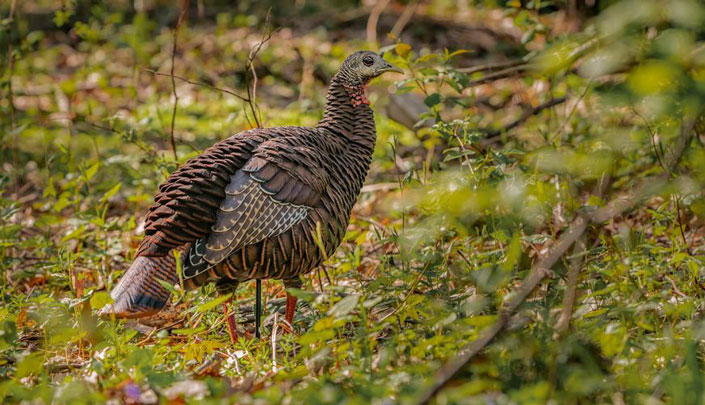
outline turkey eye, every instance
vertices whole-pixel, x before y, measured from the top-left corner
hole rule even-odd
[[[365,66],[372,66],[372,65],[374,62],[373,58],[370,56],[365,56],[362,61]]]

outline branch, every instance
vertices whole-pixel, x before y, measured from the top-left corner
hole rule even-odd
[[[261,39],[250,51],[246,65],[245,74],[245,82],[248,96],[247,99],[243,99],[249,106],[257,127],[261,129],[261,118],[258,113],[259,111],[256,100],[256,91],[258,78],[254,66],[254,60],[264,44],[270,40],[272,35],[275,30],[271,30],[269,26],[271,11],[270,7],[265,20],[265,28]],[[248,72],[250,70],[253,80],[251,87],[249,79]]]
[[[479,338],[463,347],[453,359],[445,364],[438,372],[430,389],[419,399],[418,404],[427,404],[445,385],[449,381],[459,373],[471,359],[488,345],[506,326],[511,316],[543,279],[552,273],[550,269],[576,240],[581,237],[587,227],[588,221],[582,216],[578,216],[570,226],[568,231],[563,234],[544,258],[540,260],[530,273],[522,282],[507,305],[500,311],[498,320],[490,327],[482,332]]]
[[[16,128],[16,109],[14,103],[14,98],[13,94],[12,81],[14,66],[14,53],[11,35],[8,34],[8,65],[7,63],[8,71],[8,99],[10,107],[11,117],[11,126],[13,133]],[[14,15],[16,3],[16,0],[11,1],[8,19],[8,31],[11,31],[11,28],[14,22]]]
[[[366,27],[366,34],[367,42],[373,44],[377,43],[377,25],[381,14],[387,6],[391,0],[381,0],[376,2],[370,12]]]
[[[249,101],[247,98],[238,94],[233,91],[204,83],[200,82],[196,82],[186,78],[168,73],[159,72],[151,69],[144,69],[148,72],[158,76],[164,76],[174,78],[190,84],[212,89],[231,95],[245,102]]]
[[[518,126],[527,120],[531,117],[537,115],[543,111],[543,110],[548,109],[560,104],[564,103],[567,99],[567,97],[559,97],[550,100],[538,106],[528,110],[525,110],[523,114],[519,118],[507,125],[498,130],[493,130],[487,131],[487,135],[491,137],[497,137],[503,133],[505,133]],[[486,139],[485,142],[491,142],[495,140]]]
[[[583,258],[586,252],[585,237],[581,237],[574,243],[573,254],[570,264],[570,268],[567,277],[565,294],[563,298],[563,304],[560,315],[555,327],[557,337],[564,334],[569,328],[576,296],[577,286],[577,282],[580,271],[584,261]]]
[[[498,80],[514,76],[523,71],[530,70],[541,66],[531,61],[518,60],[514,61],[502,62],[457,69],[458,72],[465,73],[471,73],[501,69],[501,70],[490,73],[483,77],[469,82],[466,87],[472,87]],[[585,42],[571,50],[564,59],[569,60],[576,60],[584,55],[594,47],[607,38],[603,37],[595,37]]]
[[[456,69],[460,72],[469,74],[479,72],[489,71],[493,71],[499,69],[504,69],[514,67],[521,65],[525,65],[527,63],[525,60],[519,59],[520,60],[515,60],[499,62],[489,63],[481,65],[469,66],[471,67]]]
[[[12,161],[14,180],[15,196],[19,197],[19,187],[18,152],[18,138],[16,120],[16,109],[14,103],[14,97],[12,84],[14,65],[14,58],[13,39],[11,34],[12,28],[14,25],[14,16],[16,4],[16,0],[11,1],[8,19],[8,60],[7,64],[8,76],[8,101],[10,108],[11,128],[13,144],[12,151]]]
[[[681,135],[672,150],[667,165],[668,169],[658,181],[652,177],[644,180],[640,186],[633,192],[613,198],[606,206],[586,215],[579,214],[573,221],[566,232],[561,235],[558,240],[549,250],[545,257],[538,262],[517,289],[509,303],[500,311],[498,320],[488,329],[483,330],[480,337],[464,346],[455,357],[446,363],[438,372],[429,390],[422,395],[416,403],[421,404],[426,404],[453,378],[459,373],[472,358],[486,347],[506,326],[511,316],[526,299],[533,290],[548,276],[552,274],[551,269],[567,250],[574,243],[581,237],[587,228],[588,223],[600,223],[611,219],[630,209],[644,198],[653,195],[668,178],[670,173],[679,162],[682,155],[691,138],[695,120],[689,120],[681,126]]]
[[[181,25],[186,18],[186,16],[189,6],[190,0],[181,0],[181,10],[176,23],[173,36],[173,44],[171,58],[171,76],[172,90],[174,98],[174,102],[172,114],[170,133],[170,140],[172,149],[174,156],[174,160],[178,162],[175,140],[174,136],[175,122],[179,98],[177,93],[174,73],[175,63],[175,58],[177,47],[178,34]]]
[[[484,84],[494,81],[514,76],[518,74],[523,71],[530,69],[535,66],[527,63],[523,64],[517,65],[495,72],[487,74],[487,75],[481,78],[470,81],[465,87],[468,88],[473,87]],[[466,69],[459,69],[460,73],[461,72]]]
[[[390,32],[390,36],[393,38],[399,38],[399,37],[406,26],[415,13],[420,4],[418,0],[413,0],[411,3],[407,4],[404,10],[400,16],[394,24]]]

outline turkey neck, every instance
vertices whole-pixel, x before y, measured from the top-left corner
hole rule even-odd
[[[376,140],[376,133],[373,112],[369,105],[364,103],[354,106],[352,95],[356,91],[364,95],[364,84],[354,86],[346,85],[340,74],[336,74],[331,81],[327,97],[327,102],[324,115],[318,125],[319,128],[327,129],[337,135],[345,138],[352,148],[356,149],[360,148],[363,155],[369,155],[373,152]]]

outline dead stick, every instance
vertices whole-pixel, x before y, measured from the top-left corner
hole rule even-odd
[[[514,60],[498,62],[484,64],[482,65],[477,65],[464,68],[459,68],[458,71],[464,73],[472,73],[490,71],[495,71],[499,69],[504,69],[517,66],[526,64],[526,60],[520,59],[518,60]]]
[[[527,110],[517,119],[511,123],[503,127],[502,129],[489,131],[487,132],[488,136],[494,137],[515,128],[531,117],[537,115],[542,112],[542,111],[563,103],[567,100],[567,97],[560,97],[549,100],[545,103],[531,109]],[[487,139],[483,142],[489,142],[491,139]]]
[[[652,178],[645,181],[634,192],[616,197],[605,206],[588,215],[578,215],[573,221],[567,230],[550,249],[547,255],[533,268],[528,276],[523,280],[509,304],[500,311],[499,318],[490,328],[484,330],[479,338],[463,347],[454,358],[447,362],[438,372],[430,388],[418,399],[417,404],[427,404],[445,385],[449,381],[458,374],[473,357],[482,350],[505,328],[510,317],[540,283],[545,278],[552,273],[551,269],[573,243],[584,234],[589,222],[601,223],[621,214],[635,205],[644,198],[654,194],[668,178],[669,174],[678,163],[691,139],[695,120],[687,120],[681,127],[681,135],[674,146],[667,162],[668,171],[661,176],[661,181],[656,181]]]
[[[402,13],[393,26],[390,32],[391,38],[399,38],[399,37],[406,26],[415,13],[419,5],[419,0],[413,0],[411,3],[407,4]]]
[[[247,102],[248,99],[232,91],[200,82],[196,82],[186,78],[180,76],[167,73],[158,72],[151,69],[146,69],[144,70],[158,76],[164,76],[169,77],[183,81],[190,84],[212,89],[228,94]]]
[[[14,52],[13,47],[12,38],[8,38],[8,99],[10,107],[11,115],[11,125],[13,132],[16,128],[16,109],[14,103],[13,90],[12,85],[12,81],[14,66]],[[8,31],[11,31],[14,21],[14,13],[16,4],[16,0],[12,0],[11,4],[10,4]]]
[[[461,371],[467,363],[498,335],[506,326],[511,316],[543,279],[551,273],[550,269],[562,256],[567,250],[583,233],[587,227],[588,221],[582,216],[578,216],[570,226],[569,230],[563,234],[545,257],[535,266],[527,277],[522,282],[508,305],[500,311],[499,318],[490,328],[483,330],[479,338],[463,347],[452,360],[446,363],[438,372],[431,387],[419,400],[417,404],[427,404],[445,385],[449,381]]]
[[[249,106],[257,127],[261,129],[261,120],[258,114],[259,109],[256,100],[256,91],[258,79],[254,66],[254,60],[264,44],[270,40],[274,31],[269,28],[269,24],[271,12],[271,7],[265,19],[265,28],[261,39],[250,51],[246,65],[245,72],[245,83],[248,96],[246,100],[244,100]],[[251,86],[249,81],[248,70],[252,75],[253,81]]]
[[[171,76],[172,90],[174,98],[174,102],[172,114],[170,133],[170,140],[175,162],[178,158],[174,134],[175,126],[175,121],[178,105],[179,98],[177,93],[174,73],[175,65],[175,58],[177,47],[178,34],[181,25],[185,19],[189,6],[190,0],[182,0],[180,13],[177,19],[176,25],[174,30],[172,51],[171,58]]]
[[[570,268],[567,276],[566,285],[566,289],[560,316],[556,324],[554,338],[557,338],[567,332],[570,325],[570,321],[572,317],[575,301],[577,297],[577,283],[579,274],[585,260],[585,255],[587,254],[586,237],[584,236],[577,240],[574,245],[573,256],[571,259]],[[599,179],[595,187],[593,194],[601,198],[605,193],[610,183],[611,177],[605,172]]]
[[[18,135],[16,129],[16,110],[14,102],[13,88],[12,86],[14,66],[14,52],[11,32],[14,25],[14,15],[16,4],[16,0],[11,1],[7,27],[8,31],[8,62],[7,66],[8,72],[8,100],[10,108],[12,136],[14,146],[12,151],[13,169],[15,188],[15,193],[16,197],[19,197],[19,186],[18,151]]]
[[[366,27],[366,35],[368,43],[375,44],[377,41],[377,26],[379,18],[381,14],[387,6],[391,0],[380,0],[374,4],[369,16]]]
[[[577,283],[579,274],[584,261],[584,254],[586,253],[585,236],[578,239],[575,243],[566,282],[566,290],[563,299],[563,304],[560,315],[555,327],[557,336],[563,335],[568,330],[573,312],[574,305],[577,294]]]

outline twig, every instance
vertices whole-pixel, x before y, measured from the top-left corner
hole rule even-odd
[[[586,215],[578,215],[573,221],[566,232],[561,235],[558,240],[549,250],[545,257],[540,260],[533,268],[530,273],[522,282],[507,305],[501,309],[496,322],[490,327],[482,332],[479,338],[463,347],[456,356],[446,363],[438,372],[430,388],[418,399],[417,404],[426,404],[454,377],[458,374],[473,357],[487,346],[507,325],[508,321],[512,315],[544,278],[552,274],[551,268],[563,255],[571,245],[581,237],[587,228],[588,222],[597,223],[604,222],[621,214],[635,205],[644,198],[653,194],[664,181],[668,179],[668,173],[663,173],[661,181],[657,181],[653,178],[646,179],[634,192],[615,197],[606,206]],[[687,120],[681,127],[681,135],[672,150],[671,156],[667,163],[669,173],[678,164],[686,147],[690,141],[695,120]]]
[[[663,276],[671,283],[673,289],[676,294],[684,298],[689,298],[688,295],[685,294],[681,291],[679,289],[673,279],[666,275]]]
[[[662,156],[663,152],[659,152],[661,144],[658,140],[658,136],[653,129],[650,123],[635,109],[633,109],[634,113],[643,120],[650,134],[651,141],[655,156],[660,167],[667,173],[669,177],[672,177],[671,169],[666,166],[664,162],[665,157]],[[685,233],[681,212],[679,198],[675,193],[672,197],[674,201],[676,212],[679,230],[688,254],[691,254],[691,247],[688,243]]]
[[[494,142],[503,133],[505,133],[518,126],[533,116],[537,115],[544,110],[563,103],[567,100],[567,97],[559,97],[550,100],[547,102],[531,109],[527,110],[516,120],[498,130],[493,130],[487,131],[488,138],[483,141],[484,144]]]
[[[14,53],[11,35],[8,35],[8,99],[10,107],[11,117],[11,125],[13,132],[16,128],[16,109],[14,103],[12,81],[14,66]],[[16,0],[11,1],[8,19],[8,27],[12,26],[14,22],[14,15],[16,3]],[[11,31],[11,28],[7,29]]]
[[[178,102],[179,98],[177,93],[174,73],[175,65],[175,58],[177,47],[178,34],[181,25],[185,19],[189,6],[190,0],[181,0],[181,10],[174,30],[172,51],[171,58],[171,76],[172,90],[174,98],[174,102],[172,114],[170,133],[170,140],[175,162],[178,161],[178,157],[176,149],[176,145],[174,135],[176,112],[177,114]]]
[[[673,195],[673,199],[674,199],[680,233],[687,251],[690,256],[691,253],[691,247],[687,240],[684,227],[683,220],[681,214],[680,199],[678,195]]]
[[[569,114],[565,118],[550,141],[550,144],[554,142],[556,137],[560,136],[563,129],[575,112],[578,106],[587,94],[590,88],[592,83],[592,79],[590,79],[587,84],[584,90],[578,98],[573,105]]]
[[[381,0],[376,2],[370,12],[366,27],[366,37],[368,42],[373,44],[377,42],[377,25],[381,14],[387,6],[391,0]]]
[[[265,20],[265,28],[261,40],[250,50],[245,70],[245,81],[248,97],[244,101],[248,104],[251,111],[257,127],[261,129],[261,117],[259,117],[259,111],[256,100],[256,93],[258,78],[254,66],[254,60],[264,44],[270,40],[274,30],[270,29],[269,25],[271,13],[271,9],[270,7]],[[252,75],[252,84],[250,85],[248,70]]]
[[[463,152],[467,151],[465,144],[457,133],[458,125],[456,125],[455,129],[454,127],[453,135],[458,142],[461,150]],[[468,167],[471,173],[474,175],[474,170],[471,163],[468,155],[464,153],[462,154],[464,158],[465,162],[465,163]],[[484,150],[483,152],[480,154],[484,154]]]
[[[521,65],[525,65],[527,63],[525,60],[519,59],[520,60],[515,60],[499,62],[489,63],[481,65],[469,66],[471,67],[456,69],[460,72],[469,74],[472,73],[488,71],[493,71],[499,69],[504,69],[514,67]]]
[[[277,333],[279,328],[278,321],[278,313],[274,312],[274,317],[271,338],[272,361],[272,367],[274,372],[278,371],[277,370],[276,354],[277,350],[276,341]]]
[[[415,13],[419,5],[419,0],[414,0],[407,5],[402,13],[393,26],[390,32],[390,36],[393,38],[398,38],[401,34],[405,27],[408,23]]]
[[[569,328],[576,296],[578,275],[583,264],[583,253],[586,251],[585,238],[584,236],[578,239],[574,245],[573,256],[571,260],[570,267],[567,277],[565,294],[563,298],[563,304],[560,315],[555,327],[557,336],[563,335]]]
[[[329,286],[333,286],[332,280],[331,279],[325,267],[326,266],[321,266],[321,270],[322,270],[328,282]]]
[[[490,73],[485,76],[481,78],[477,79],[471,81],[465,86],[466,88],[473,87],[484,84],[494,81],[514,76],[518,74],[523,71],[527,70],[533,66],[527,63],[526,64],[518,65],[507,68],[496,72]],[[459,71],[464,73],[463,70],[465,69],[459,69]]]
[[[8,73],[8,100],[10,108],[12,136],[13,142],[12,161],[14,175],[15,195],[19,198],[19,186],[18,151],[18,135],[16,129],[16,111],[14,103],[14,99],[12,83],[14,66],[14,52],[12,35],[8,35],[8,61],[7,65]],[[11,31],[11,28],[14,24],[14,15],[16,3],[16,0],[11,1],[8,19],[8,31]]]
[[[317,269],[317,275],[319,283],[319,287],[320,287],[322,294],[324,291],[324,289],[321,276],[321,274],[320,276],[321,271],[319,266]]]
[[[387,183],[383,183],[369,184],[365,185],[361,188],[360,193],[388,192],[389,191],[395,190],[399,188],[399,183],[388,182]]]
[[[490,327],[482,332],[479,338],[463,347],[452,360],[446,363],[438,372],[431,387],[419,400],[417,404],[427,404],[445,385],[449,381],[462,370],[467,363],[499,334],[506,326],[511,316],[543,279],[552,273],[550,269],[562,256],[567,250],[583,233],[587,227],[588,222],[584,216],[578,216],[571,225],[568,231],[563,234],[542,260],[532,269],[530,273],[522,282],[507,305],[501,309],[496,322]]]
[[[239,99],[244,101],[248,101],[248,98],[242,96],[232,91],[204,83],[200,82],[196,82],[183,77],[166,73],[155,71],[151,69],[144,69],[148,72],[158,76],[164,76],[169,77],[183,81],[190,84],[212,89],[231,95]]]
[[[651,125],[646,118],[642,115],[634,108],[632,108],[633,112],[643,121],[646,126],[649,133],[653,149],[659,165],[664,170],[666,170],[663,160],[657,146],[658,140],[658,136],[653,129]]]
[[[503,69],[489,74],[483,77],[469,82],[465,87],[472,87],[494,81],[514,76],[525,70],[530,70],[540,66],[530,61],[512,61],[508,62],[503,62],[492,64],[463,68],[456,70],[462,73],[472,73],[501,68]],[[581,57],[595,46],[606,39],[606,37],[597,37],[591,39],[576,47],[566,56],[565,60],[575,60]]]
[[[396,308],[378,321],[380,323],[399,312],[405,305],[409,298],[415,290],[422,278],[425,274],[429,266],[430,265],[426,264],[413,283],[405,296]]]

